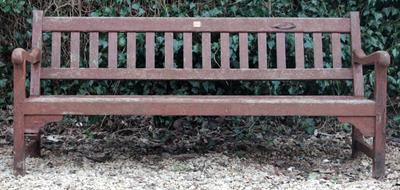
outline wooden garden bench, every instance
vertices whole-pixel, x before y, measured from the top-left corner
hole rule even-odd
[[[12,60],[14,68],[14,167],[16,174],[24,174],[25,170],[24,160],[26,155],[40,156],[40,129],[47,123],[61,120],[64,115],[157,115],[238,116],[337,116],[341,122],[347,122],[353,124],[352,143],[353,154],[360,150],[373,159],[373,177],[384,177],[385,157],[385,139],[387,80],[387,67],[391,61],[387,52],[379,51],[366,56],[361,49],[359,12],[350,12],[350,18],[161,18],[81,17],[43,17],[43,11],[33,11],[32,51],[17,48],[12,52]],[[52,80],[76,79],[119,80],[353,80],[353,96],[302,96],[298,95],[286,96],[223,96],[133,95],[90,95],[84,96],[40,95],[40,83],[41,79]],[[375,65],[376,82],[374,99],[364,98],[363,65]],[[117,67],[117,32],[126,33],[127,39],[127,59],[126,68]],[[155,32],[164,32],[165,42],[165,58],[162,69],[155,66]],[[183,33],[183,68],[174,68],[173,33]],[[99,48],[99,32],[108,33],[108,68],[98,68]],[[51,65],[47,67],[41,66],[42,42],[42,32],[52,32],[51,47]],[[70,32],[70,58],[69,67],[60,67],[61,47],[61,32]],[[352,62],[348,68],[342,66],[341,34],[351,35]],[[136,68],[136,35],[138,33],[145,33],[145,68]],[[201,68],[193,68],[192,57],[192,33],[201,33]],[[89,33],[89,65],[86,69],[80,66],[80,33]],[[248,33],[255,33],[257,40],[258,68],[249,68]],[[238,32],[239,40],[239,68],[230,68],[230,36]],[[305,67],[304,44],[304,33],[312,33],[313,43],[313,68]],[[211,33],[218,33],[220,46],[220,59],[218,68],[212,68]],[[287,67],[286,33],[294,33],[295,68]],[[324,65],[322,43],[323,33],[330,34],[332,66]],[[267,64],[267,39],[275,35],[276,45],[276,62]],[[31,63],[30,95],[26,97],[25,90],[26,63]],[[375,137],[372,146],[366,143],[362,137]],[[29,145],[25,143],[24,136],[31,136],[33,140]]]

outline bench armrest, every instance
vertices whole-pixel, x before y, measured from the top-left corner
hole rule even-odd
[[[365,65],[373,64],[383,66],[388,67],[390,63],[390,55],[385,51],[377,51],[371,54],[367,55],[365,54],[363,50],[359,49],[355,50],[353,50],[353,61],[360,64]]]
[[[360,49],[352,51],[352,56],[353,64],[356,63],[364,65],[368,65],[373,64],[375,65],[375,83],[374,98],[376,102],[376,112],[378,117],[385,123],[386,121],[387,87],[387,77],[388,67],[390,64],[390,55],[385,51],[377,51],[371,54],[367,55]]]
[[[11,60],[13,64],[13,84],[14,102],[14,106],[20,106],[20,103],[23,102],[26,97],[26,93],[25,92],[26,88],[25,84],[26,72],[26,63],[28,62],[34,65],[40,64],[41,56],[41,51],[39,48],[35,48],[31,51],[29,52],[21,48],[18,48],[14,49],[11,56]]]
[[[32,64],[36,64],[40,62],[41,56],[41,51],[39,48],[35,48],[30,52],[27,51],[21,48],[17,48],[13,50],[11,60],[13,64],[22,64],[26,61],[27,61]]]

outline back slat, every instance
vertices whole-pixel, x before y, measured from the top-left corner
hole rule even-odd
[[[173,48],[173,33],[169,32],[168,32],[166,33],[165,34],[165,68],[170,69],[174,68],[174,64],[173,55],[174,55]]]
[[[267,63],[266,39],[266,33],[259,33],[257,34],[258,46],[258,61],[259,61],[258,65],[259,69],[266,69],[268,68]]]
[[[71,35],[71,41],[70,48],[71,48],[70,53],[71,55],[70,54],[71,63],[70,67],[73,68],[79,68],[80,64],[80,33],[78,32],[72,32]]]
[[[117,34],[116,32],[110,32],[108,35],[108,67],[111,68],[117,68],[118,59],[117,58],[118,53]]]
[[[205,69],[211,69],[211,34],[208,32],[204,32],[206,33],[202,33],[202,68]]]
[[[221,46],[221,68],[224,69],[229,69],[230,67],[230,52],[229,54],[230,48],[229,37],[229,33],[222,33],[220,34]]]
[[[304,65],[304,37],[303,33],[295,33],[295,54],[296,68],[305,68]]]
[[[331,34],[332,52],[333,68],[341,68],[342,63],[341,58],[341,48],[340,37],[340,33],[333,33]]]
[[[322,44],[322,34],[320,33],[313,33],[313,38],[314,60],[314,67],[317,68],[323,68],[323,61]]]
[[[52,47],[51,60],[51,67],[54,68],[58,68],[60,67],[61,51],[61,33],[59,32],[53,32],[52,35],[52,42],[51,49]]]
[[[276,33],[276,42],[277,60],[277,68],[280,69],[285,69],[286,67],[286,56],[285,37],[285,33]]]
[[[184,33],[184,43],[183,41],[184,49],[183,51],[184,55],[184,69],[192,69],[193,65],[192,60],[192,33]]]
[[[132,32],[128,32],[130,33],[127,33],[127,68],[134,69],[136,68],[136,33]]]
[[[249,68],[248,53],[248,34],[246,33],[239,33],[239,50],[240,56],[239,54],[240,60],[240,68]]]
[[[98,67],[98,63],[99,55],[98,57],[99,43],[99,36],[98,32],[91,32],[89,35],[90,40],[89,45],[89,67],[92,68],[96,68]]]
[[[155,68],[155,56],[154,43],[155,33],[153,32],[147,32],[146,35],[146,43],[145,47],[146,53],[146,68]]]
[[[167,18],[153,17],[149,18],[131,17],[71,17],[44,17],[43,28],[44,31],[77,31],[88,32],[92,31],[105,32],[165,32],[350,32],[350,19],[346,18],[172,18]],[[293,25],[289,29],[284,25]],[[194,28],[195,23],[201,24]]]

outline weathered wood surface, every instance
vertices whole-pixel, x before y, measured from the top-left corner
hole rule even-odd
[[[204,32],[206,33],[202,33],[202,68],[205,69],[211,69],[211,34],[208,32]]]
[[[42,68],[41,78],[44,79],[123,79],[160,80],[305,80],[328,79],[352,79],[352,70],[348,68],[334,69],[270,69],[266,70],[258,69],[193,69],[189,70],[181,69],[149,69],[139,68],[134,70],[122,68],[113,69],[111,68],[100,68],[96,69],[88,68],[73,69],[65,68],[58,69],[48,68]]]
[[[127,33],[127,68],[132,69],[136,68],[136,33],[132,32],[128,32],[130,33]]]
[[[42,51],[42,47],[43,17],[43,11],[33,11],[32,28],[32,48],[37,48]],[[32,96],[36,96],[40,95],[40,73],[41,69],[40,68],[40,64],[34,64],[31,69],[31,73],[30,80],[31,80],[30,85],[30,95]]]
[[[267,55],[267,47],[266,43],[267,39],[266,40],[267,36],[266,33],[258,33],[257,39],[258,41],[258,68],[262,69],[266,69],[268,68]]]
[[[295,60],[296,68],[302,69],[303,67],[304,69],[304,34],[302,33],[295,33]]]
[[[225,69],[229,69],[230,67],[230,44],[229,33],[221,33],[220,35],[220,39],[221,55],[220,68]]]
[[[99,60],[99,52],[98,54],[99,48],[99,33],[97,32],[91,32],[89,36],[90,40],[89,43],[89,67],[92,68],[97,68],[99,63],[98,58]]]
[[[154,50],[155,42],[155,33],[153,32],[147,32],[145,38],[145,43],[146,59],[145,57],[146,64],[145,68],[155,68],[155,48]]]
[[[108,67],[111,68],[117,68],[118,60],[118,44],[117,33],[115,32],[111,32],[109,33],[108,34]]]
[[[169,32],[168,32],[166,33],[165,34],[165,61],[164,68],[165,68],[169,69],[174,68],[174,59],[173,42],[173,33]]]
[[[331,34],[332,52],[332,56],[333,68],[341,68],[342,66],[342,57],[341,48],[340,33],[333,33]]]
[[[375,116],[375,102],[371,100],[346,96],[323,96],[319,97],[311,96],[175,96],[170,96],[44,96],[27,99],[24,105],[24,114],[48,114],[63,115],[67,114],[78,115],[100,115],[105,114],[132,115],[280,115],[285,116],[289,115],[330,116]]]
[[[106,32],[350,32],[350,18],[236,18],[187,18],[177,17],[173,18],[158,17],[144,18],[138,17],[134,18],[114,17],[44,17],[43,22],[43,31],[57,31]],[[288,29],[276,27],[277,25],[290,23],[296,27]]]
[[[361,42],[360,25],[359,16],[358,12],[352,12],[350,13],[351,25],[351,49],[354,50],[361,49]],[[363,70],[362,65],[358,64],[352,64],[353,72],[353,92],[355,96],[364,96],[364,85]],[[354,60],[352,60],[352,63],[354,63]]]
[[[52,47],[51,54],[51,67],[56,68],[60,68],[61,62],[61,33],[59,32],[53,32],[52,35],[52,42],[51,49]]]
[[[241,69],[245,69],[249,68],[248,47],[248,34],[246,33],[239,33],[239,51],[240,67]]]
[[[314,48],[313,46],[314,54],[313,52],[314,58],[314,68],[323,68],[323,60],[322,43],[322,34],[320,33],[313,33],[313,42]]]
[[[70,46],[70,67],[73,68],[79,68],[80,66],[80,33],[78,32],[73,32],[71,33]]]
[[[286,46],[285,37],[285,33],[277,33],[276,36],[276,42],[277,60],[277,68],[280,69],[286,69]]]

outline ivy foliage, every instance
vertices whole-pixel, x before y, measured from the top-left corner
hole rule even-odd
[[[392,114],[390,123],[394,128],[400,124],[399,106],[400,82],[400,0],[345,0],[322,1],[312,0],[282,0],[278,1],[250,0],[167,1],[163,0],[120,0],[110,1],[102,0],[42,1],[0,0],[0,17],[2,25],[0,29],[0,97],[0,107],[12,104],[12,85],[10,55],[12,50],[17,47],[30,48],[32,10],[36,9],[45,10],[45,16],[89,16],[153,17],[157,16],[166,17],[349,17],[349,11],[360,11],[362,35],[362,48],[368,53],[378,50],[386,50],[391,54],[392,63],[389,69],[389,92],[390,100],[389,109]],[[332,94],[347,95],[351,94],[351,81],[204,81],[77,81],[43,81],[43,94],[252,94],[256,95],[263,94]],[[118,46],[119,50],[118,61],[120,66],[126,65],[126,34],[118,33]],[[249,54],[250,67],[257,67],[256,34],[249,34]],[[200,35],[194,34],[193,49],[194,67],[201,67],[201,46]],[[174,52],[177,66],[182,67],[182,47],[183,35],[178,33],[174,39]],[[238,34],[232,34],[230,51],[232,67],[238,67]],[[373,68],[366,68],[365,74],[366,96],[373,97],[374,75]],[[100,67],[107,65],[107,34],[100,34]],[[156,33],[156,63],[163,64],[163,33]],[[312,36],[306,33],[305,40],[306,67],[312,66]],[[51,33],[44,33],[44,65],[50,65]],[[82,49],[81,63],[83,67],[88,67],[88,47],[87,34],[82,34]],[[288,44],[288,62],[289,66],[294,64],[294,36],[289,34],[286,39]],[[68,34],[63,34],[62,39],[63,47],[62,56],[63,64],[68,65],[68,50],[69,38]],[[214,65],[218,63],[220,49],[217,37],[212,36],[212,48]],[[269,58],[272,64],[275,60],[275,40],[269,40],[267,45]],[[343,62],[349,66],[350,62],[350,46],[343,46]],[[139,67],[143,67],[144,59],[144,48],[138,48],[137,57]],[[138,47],[144,47],[144,33],[139,33],[137,37]],[[329,52],[329,36],[324,33],[324,52]],[[350,44],[349,36],[342,35],[341,40],[343,44]],[[329,67],[331,63],[331,56],[326,54],[324,61]]]

